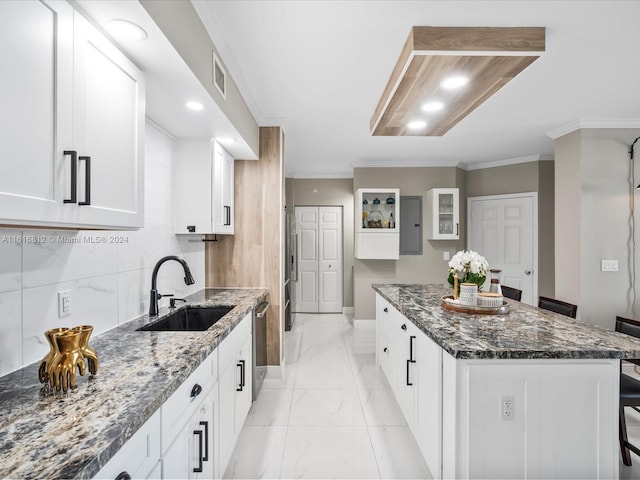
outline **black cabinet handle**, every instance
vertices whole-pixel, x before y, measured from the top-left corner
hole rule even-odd
[[[203,449],[203,441],[202,434],[203,434],[202,430],[194,430],[193,433],[194,435],[198,436],[199,449],[198,462],[198,467],[194,467],[193,472],[198,473],[204,472],[203,471],[203,457],[202,453]]]
[[[402,324],[401,329],[405,331],[407,330],[407,328],[406,324]]]
[[[70,173],[71,181],[71,190],[69,199],[64,198],[63,203],[77,203],[77,198],[76,194],[77,186],[77,151],[68,151],[66,150],[63,152],[64,156],[71,155],[71,169]]]
[[[411,363],[415,363],[415,359],[413,357],[414,353],[413,352],[413,340],[416,339],[416,336],[410,336],[410,351],[409,360]]]
[[[208,421],[200,421],[199,424],[204,427],[204,455],[202,455],[202,460],[204,461],[208,461],[209,444],[208,441]]]
[[[412,363],[411,360],[407,360],[406,369],[406,385],[409,386],[413,386],[413,385],[410,381],[410,364]]]
[[[225,212],[225,221],[224,225],[226,226],[230,226],[231,224],[231,207],[229,206],[224,206]]]
[[[243,391],[243,387],[245,386],[245,360],[239,360],[238,364],[237,362],[237,367],[240,367],[240,374],[241,376],[239,385],[236,391]]]
[[[456,223],[456,235],[459,235],[459,225],[460,224]]]
[[[131,480],[132,478],[128,472],[127,471],[123,471],[115,477],[115,480]]]
[[[195,383],[193,387],[190,394],[190,397],[196,397],[202,392],[202,388],[199,384]]]
[[[382,310],[386,313],[388,313],[388,308],[386,307]]]
[[[91,157],[87,156],[82,156],[78,157],[78,161],[85,161],[85,197],[84,201],[78,203],[78,205],[91,205],[90,196],[91,174],[90,172],[91,168]]]
[[[387,353],[386,352],[388,351],[388,348],[386,347],[384,347],[383,352]]]

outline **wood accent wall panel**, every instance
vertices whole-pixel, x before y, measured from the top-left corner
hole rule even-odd
[[[271,305],[268,311],[267,336],[267,364],[280,366],[282,358],[280,340],[284,334],[282,274],[283,248],[281,230],[283,210],[283,180],[284,171],[282,158],[281,129],[277,127],[260,127],[260,149],[258,161],[235,160],[235,232],[234,236],[218,235],[218,242],[209,242],[205,249],[206,287],[260,287],[269,288]]]

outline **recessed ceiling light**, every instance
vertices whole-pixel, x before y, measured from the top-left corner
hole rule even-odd
[[[186,103],[186,107],[190,109],[195,111],[199,111],[204,109],[204,105],[202,103],[195,101],[189,101]]]
[[[431,101],[433,102],[428,102],[424,104],[421,108],[423,111],[428,112],[433,112],[438,111],[444,108],[444,104],[443,102],[435,101]]]
[[[144,40],[148,37],[146,31],[136,24],[126,20],[118,19],[114,19],[109,22],[108,27],[108,31],[115,37],[120,40],[132,40],[137,41]]]
[[[418,130],[426,127],[427,123],[426,121],[420,120],[416,120],[409,122],[407,125],[408,128],[412,130]]]
[[[228,137],[222,137],[217,139],[217,141],[221,144],[227,145],[235,143],[236,140],[234,138]]]
[[[454,89],[459,88],[467,84],[470,78],[460,75],[449,77],[444,79],[440,84],[441,87],[447,89]]]

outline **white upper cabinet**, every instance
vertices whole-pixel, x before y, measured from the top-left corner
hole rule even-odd
[[[429,219],[427,223],[427,238],[431,240],[459,240],[459,188],[436,188],[427,191],[426,200]]]
[[[129,227],[143,227],[144,173],[143,169],[144,147],[144,81],[139,69],[81,16],[76,14],[74,25],[75,29],[74,70],[74,125],[72,149],[78,151],[78,202],[83,208],[78,209],[77,223]],[[85,171],[90,165],[90,176]]]
[[[362,259],[399,259],[399,234],[400,228],[399,207],[400,193],[399,189],[379,188],[362,188],[356,190],[355,207],[355,258]]]
[[[214,186],[212,207],[213,211],[214,229],[215,233],[226,234],[234,234],[234,158],[216,142],[214,142],[214,179],[213,184]]]
[[[3,81],[0,97],[3,107],[0,111],[0,138],[5,151],[0,165],[0,224],[102,228],[135,228],[143,225],[144,83],[141,72],[65,1],[46,1],[0,2],[0,15],[4,20],[0,35],[1,74]]]
[[[209,139],[178,139],[175,149],[176,159],[173,172],[174,188],[173,196],[174,208],[174,225],[175,233],[217,234],[234,234],[234,159],[216,142]]]

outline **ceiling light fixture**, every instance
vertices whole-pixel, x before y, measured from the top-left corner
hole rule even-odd
[[[456,89],[460,88],[464,86],[469,82],[469,77],[462,75],[454,75],[456,76],[451,76],[444,79],[442,81],[440,84],[441,87],[448,90]]]
[[[444,107],[444,103],[439,101],[432,101],[426,103],[421,107],[422,111],[427,112],[435,112],[443,109]]]
[[[191,110],[196,111],[200,111],[204,109],[204,105],[202,103],[195,101],[190,101],[186,102],[186,107]]]
[[[545,52],[545,27],[443,27],[413,26],[411,30],[370,121],[370,133],[376,136],[400,136],[405,135],[442,136],[531,64]],[[437,115],[425,130],[412,130],[407,125],[419,114],[425,100],[437,98],[446,103],[445,113]],[[449,77],[459,77],[450,81],[442,82]],[[455,85],[459,88],[445,90]],[[458,78],[463,74],[467,79]]]
[[[121,19],[115,19],[110,21],[107,28],[110,34],[112,34],[116,39],[121,40],[141,41],[147,39],[147,32],[135,23]]]
[[[407,127],[412,130],[419,130],[424,128],[427,126],[427,122],[422,120],[414,120],[407,123]]]

